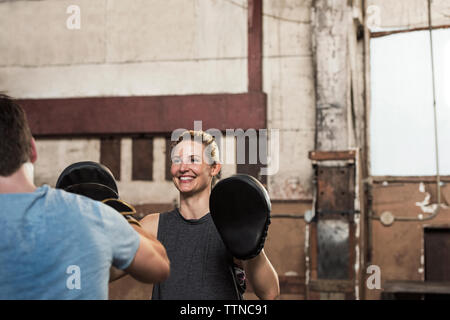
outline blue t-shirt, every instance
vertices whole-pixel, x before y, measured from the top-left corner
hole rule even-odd
[[[133,260],[140,243],[139,235],[120,214],[113,209],[99,202],[44,185],[32,193],[10,194],[0,194],[0,299],[108,299],[109,270],[112,265],[120,269],[126,269]]]

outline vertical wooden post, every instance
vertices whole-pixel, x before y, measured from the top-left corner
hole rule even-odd
[[[354,268],[355,264],[356,228],[354,217],[359,214],[354,208],[355,190],[355,167],[349,163],[355,163],[355,158],[346,160],[340,159],[341,151],[348,151],[359,140],[354,138],[356,126],[353,120],[356,113],[353,108],[354,96],[352,96],[352,71],[355,72],[356,66],[355,60],[356,48],[352,15],[353,0],[315,0],[312,9],[312,38],[315,76],[316,108],[316,122],[315,153],[324,156],[329,154],[332,158],[315,159],[316,176],[315,219],[310,228],[317,232],[310,235],[318,239],[310,239],[310,258],[311,269],[316,266],[317,270],[311,270],[311,280],[306,290],[311,290],[311,297],[327,299],[352,299],[356,297]],[[330,256],[328,252],[334,252],[335,256]]]
[[[249,0],[248,3],[248,91],[255,91],[262,92],[263,88],[262,77],[262,5],[262,0]]]

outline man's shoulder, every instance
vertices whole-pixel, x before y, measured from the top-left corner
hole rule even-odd
[[[53,202],[70,206],[82,207],[87,206],[94,207],[98,207],[98,202],[84,196],[68,192],[61,189],[51,188],[53,187],[48,187],[47,196],[48,200]]]
[[[58,211],[65,211],[68,215],[85,216],[92,219],[102,219],[104,215],[109,215],[117,213],[115,210],[104,204],[99,201],[94,200],[84,196],[64,191],[64,190],[49,187],[46,196],[46,202],[50,208],[47,209],[58,209]]]

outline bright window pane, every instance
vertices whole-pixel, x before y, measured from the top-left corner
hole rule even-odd
[[[398,34],[379,38],[371,39],[371,93],[372,97],[370,121],[371,165],[371,172],[373,176],[388,175],[400,176],[429,175],[436,175],[434,125],[431,64],[430,58],[429,31],[421,31]],[[436,84],[438,119],[439,154],[440,174],[450,175],[450,29],[433,30],[435,58]]]

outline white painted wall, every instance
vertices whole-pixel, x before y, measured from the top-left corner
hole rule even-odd
[[[36,185],[48,184],[54,187],[61,172],[72,163],[82,161],[92,161],[99,162],[100,158],[100,143],[99,139],[65,139],[61,140],[45,139],[37,140],[37,147],[38,159],[35,165],[35,181]]]
[[[226,1],[198,0],[181,1],[177,0],[134,0],[130,1],[112,0],[83,0],[79,1],[55,0],[38,1],[17,1],[0,3],[0,87],[11,95],[22,98],[51,98],[60,97],[154,95],[229,92],[245,92],[247,88],[247,11]],[[80,30],[69,30],[65,24],[70,15],[66,13],[67,7],[75,2],[80,8],[81,26]]]
[[[268,129],[278,129],[280,133],[279,149],[280,153],[279,172],[268,179],[270,196],[274,199],[290,200],[297,199],[312,199],[312,169],[311,162],[308,158],[308,152],[314,149],[315,115],[315,99],[310,17],[312,1],[293,0],[285,1],[271,1],[267,0],[263,2],[264,11],[263,22],[263,89],[268,95]]]

